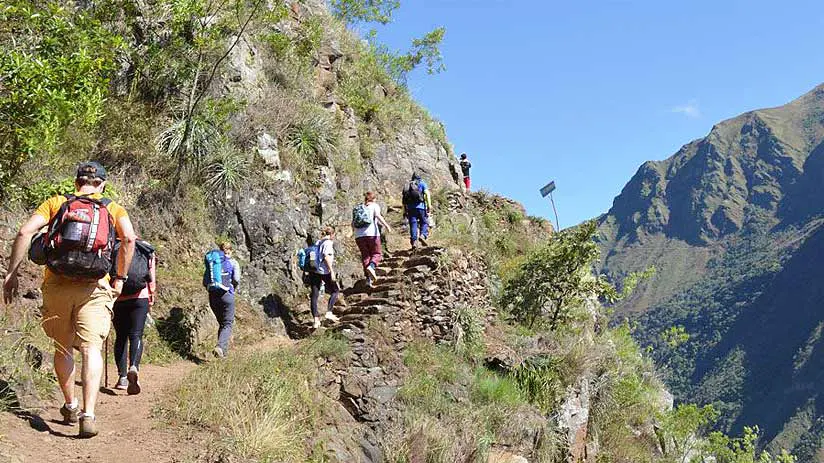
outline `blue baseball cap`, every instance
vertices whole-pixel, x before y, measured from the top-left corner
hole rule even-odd
[[[78,166],[77,171],[76,178],[84,177],[95,178],[105,181],[107,179],[106,175],[106,171],[104,167],[97,162],[90,161],[82,163]]]

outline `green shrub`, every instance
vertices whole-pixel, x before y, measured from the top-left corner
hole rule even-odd
[[[0,197],[6,196],[11,185],[20,180],[19,175],[24,164],[36,157],[42,160],[55,156],[50,153],[59,145],[68,127],[73,124],[85,131],[92,130],[103,115],[103,106],[108,90],[109,77],[115,68],[114,58],[122,42],[109,32],[85,10],[64,6],[58,1],[33,2],[26,0],[13,0],[4,3],[0,16],[0,20],[12,33],[1,36],[4,52],[0,56],[0,79],[4,84],[0,96]]]
[[[302,22],[298,30],[298,37],[293,41],[296,54],[301,58],[306,59],[313,57],[321,45],[324,34],[324,29],[322,21],[319,16],[312,16],[307,20]]]
[[[483,308],[467,305],[459,305],[454,310],[452,316],[452,323],[455,336],[455,345],[456,351],[470,357],[478,357],[483,354],[484,345],[483,340],[486,313]]]
[[[285,60],[288,56],[293,46],[293,41],[285,34],[277,31],[262,35],[263,40],[270,48],[277,59],[281,60]]]
[[[36,352],[52,352],[52,344],[41,328],[39,315],[27,313],[13,327],[5,314],[0,314],[0,327],[4,327],[4,332],[0,339],[0,411],[19,411],[20,405],[13,389],[21,387],[35,393],[41,398],[48,398],[54,391],[56,383],[52,372],[40,365],[43,359]]]
[[[285,138],[286,146],[293,150],[296,155],[310,165],[319,166],[328,165],[328,159],[325,155],[334,151],[337,145],[336,128],[330,119],[321,114],[311,114],[291,124],[287,129]]]
[[[548,244],[529,255],[513,274],[507,277],[501,297],[502,302],[515,320],[533,327],[537,320],[547,318],[550,329],[554,330],[574,317],[574,311],[581,309],[587,298],[596,295],[613,299],[617,297],[615,290],[599,277],[591,276],[590,267],[598,257],[598,250],[592,238],[596,229],[596,222],[589,222],[575,228],[563,231],[552,236]]]

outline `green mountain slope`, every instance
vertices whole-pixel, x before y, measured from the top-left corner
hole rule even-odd
[[[640,343],[652,346],[655,357],[668,371],[668,380],[678,399],[714,404],[725,414],[721,425],[733,431],[755,423],[765,431],[766,442],[775,447],[794,448],[801,461],[824,461],[814,455],[821,446],[821,425],[824,409],[815,402],[824,387],[819,379],[818,345],[824,319],[824,297],[818,283],[824,275],[820,267],[824,231],[820,227],[824,203],[819,192],[824,175],[824,87],[820,86],[785,106],[749,112],[714,126],[708,136],[685,145],[675,155],[663,161],[645,163],[617,197],[610,211],[599,219],[601,248],[604,256],[601,270],[617,281],[629,273],[654,265],[658,273],[629,300],[616,308],[619,314],[637,318]],[[690,338],[680,343],[661,336],[670,326],[683,326]]]

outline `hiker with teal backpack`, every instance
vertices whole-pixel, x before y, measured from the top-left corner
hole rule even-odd
[[[323,229],[323,238],[299,253],[299,263],[303,254],[303,264],[302,269],[307,272],[310,289],[310,305],[313,318],[313,329],[321,327],[321,321],[318,306],[320,295],[324,288],[330,295],[328,306],[325,318],[333,322],[337,322],[339,318],[334,315],[332,310],[338,298],[340,291],[334,266],[335,255],[334,244],[335,231],[333,227],[328,226]]]
[[[429,218],[431,214],[431,202],[429,192],[427,185],[417,173],[413,173],[411,181],[404,188],[402,194],[402,200],[404,207],[404,216],[409,222],[411,248],[415,249],[419,240],[426,247],[429,233]]]
[[[367,280],[368,286],[372,287],[377,278],[376,268],[382,259],[381,236],[381,231],[379,227],[383,227],[387,232],[391,232],[391,228],[383,218],[380,207],[376,201],[376,194],[370,191],[365,194],[364,201],[353,209],[353,216],[352,225],[355,230],[355,239],[362,258],[362,263]]]
[[[308,233],[306,239],[306,247],[302,248],[297,251],[298,267],[302,272],[302,281],[305,286],[310,286],[309,275],[315,265],[310,265],[309,260],[317,257],[317,248],[316,244],[317,242],[312,233]]]
[[[115,389],[126,390],[128,395],[136,395],[142,391],[138,378],[139,366],[143,351],[143,338],[144,328],[156,295],[156,258],[154,248],[147,241],[137,240],[134,254],[123,289],[113,308],[113,324],[115,331],[114,353],[119,376]],[[119,240],[114,247],[114,256],[118,255],[120,248]],[[113,266],[110,275],[116,275],[116,266]],[[127,359],[127,342],[129,345]]]
[[[208,252],[205,257],[205,270],[202,284],[208,289],[210,307],[219,324],[218,341],[212,353],[220,359],[226,356],[231,336],[235,313],[235,288],[239,284],[241,276],[240,267],[237,261],[231,258],[232,254],[232,247],[230,242],[223,242],[219,248]]]

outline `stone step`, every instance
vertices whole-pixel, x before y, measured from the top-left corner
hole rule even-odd
[[[356,308],[373,306],[382,305],[388,305],[392,306],[401,307],[402,303],[394,299],[380,298],[371,297],[353,305],[352,308]]]
[[[415,275],[426,274],[430,272],[432,268],[426,265],[420,265],[418,266],[410,267],[403,272],[403,274],[408,276]]]
[[[430,256],[416,256],[407,260],[404,264],[404,268],[410,268],[425,265],[433,269],[437,268],[439,266],[439,262],[434,257]]]
[[[376,273],[380,278],[385,276],[390,277],[397,277],[402,275],[402,268],[377,268]]]
[[[388,289],[380,290],[376,288],[369,294],[371,298],[383,299],[387,299],[398,300],[402,294],[401,290],[392,288],[393,289]]]
[[[384,259],[378,267],[399,267],[403,265],[409,259],[405,257],[393,257]]]
[[[380,279],[378,284],[371,288],[364,286],[355,287],[344,291],[347,303],[359,302],[369,295],[374,295],[377,293],[382,293],[391,292],[391,296],[377,296],[380,297],[393,297],[400,296],[402,286],[398,283],[393,283],[383,284]]]
[[[362,316],[366,315],[370,315],[378,313],[373,304],[369,304],[367,305],[355,305],[345,308],[338,310],[334,310],[334,313],[339,316],[355,315]]]
[[[377,286],[383,285],[394,284],[399,284],[403,283],[403,281],[402,277],[398,276],[386,276],[388,277],[383,277],[378,279],[376,283]]]
[[[348,304],[354,304],[364,300],[369,297],[369,292],[365,290],[361,291],[345,293],[344,294],[345,299]]]

